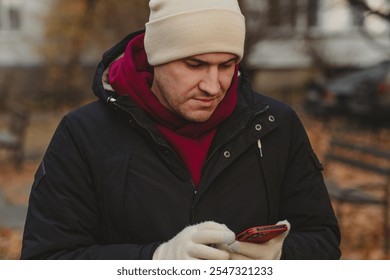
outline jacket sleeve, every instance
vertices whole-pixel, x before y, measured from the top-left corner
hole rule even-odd
[[[99,227],[101,220],[101,216],[97,200],[96,200],[91,172],[85,156],[78,145],[77,136],[73,133],[70,122],[65,117],[57,129],[49,145],[45,155],[36,173],[30,196],[28,210],[24,232],[21,259],[146,259],[150,259],[158,244],[109,244],[103,236]]]
[[[340,243],[340,233],[339,228],[326,187],[323,180],[322,167],[312,148],[305,130],[295,113],[294,113],[290,125],[290,145],[288,155],[288,159],[281,191],[280,212],[280,218],[289,220],[292,226],[291,230],[284,243],[282,259],[339,259],[341,255],[339,247]]]

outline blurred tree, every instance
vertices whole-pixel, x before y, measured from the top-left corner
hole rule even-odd
[[[370,3],[365,0],[348,0],[349,4],[353,7],[359,10],[366,15],[374,14],[374,15],[378,16],[383,19],[390,21],[390,10],[388,9],[383,10],[375,8],[370,5]],[[384,0],[382,4],[386,4],[387,1],[387,6],[389,6],[390,5],[390,1],[388,0]]]
[[[371,0],[347,0],[352,10],[355,17],[358,22],[359,30],[363,36],[374,47],[378,50],[388,54],[390,59],[389,44],[381,42],[376,35],[383,29],[387,30],[388,37],[390,38],[390,0],[373,1]],[[375,24],[369,24],[371,19],[371,23]],[[386,29],[382,27],[387,26]]]
[[[86,82],[85,67],[89,64],[95,64],[102,51],[118,41],[128,33],[143,28],[148,16],[148,1],[142,0],[117,0],[113,1],[101,0],[55,0],[45,18],[45,36],[40,49],[47,64],[47,69],[44,98],[49,105],[57,105],[61,104],[72,105],[80,101],[85,93],[90,87],[90,77]]]

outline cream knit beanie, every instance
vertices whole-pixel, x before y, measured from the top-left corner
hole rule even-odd
[[[150,16],[149,21],[146,25],[145,40],[145,48],[149,64],[153,66],[159,65],[191,56],[207,53],[216,52],[223,52],[237,54],[239,62],[242,59],[244,50],[245,32],[245,19],[240,10],[237,0],[150,0],[149,4],[150,10]]]

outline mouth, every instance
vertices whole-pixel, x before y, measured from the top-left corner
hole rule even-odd
[[[207,98],[194,98],[194,100],[198,102],[204,106],[210,106],[215,102],[216,98],[211,98],[213,99]]]

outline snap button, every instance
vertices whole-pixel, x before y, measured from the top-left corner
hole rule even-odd
[[[271,114],[268,118],[268,119],[270,122],[274,122],[275,121],[275,117],[272,115]]]
[[[225,151],[224,154],[225,159],[226,158],[230,158],[231,155],[229,151]]]
[[[256,124],[255,126],[255,130],[258,131],[262,130],[262,126],[260,124]]]

